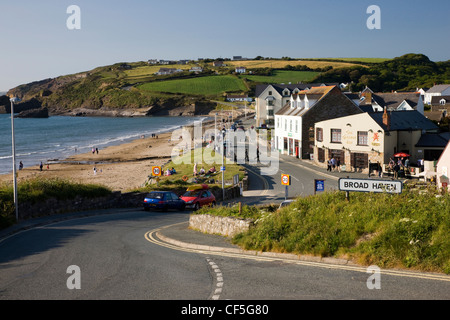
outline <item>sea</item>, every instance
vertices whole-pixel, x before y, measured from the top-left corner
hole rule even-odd
[[[43,163],[60,161],[75,154],[88,152],[95,148],[104,148],[108,146],[122,144],[139,138],[172,131],[186,125],[199,121],[207,120],[207,117],[87,117],[53,116],[47,118],[14,118],[14,129],[17,170],[21,160],[25,167],[37,165],[42,161]],[[11,173],[13,169],[12,158],[12,141],[11,118],[10,114],[0,114],[0,174]]]

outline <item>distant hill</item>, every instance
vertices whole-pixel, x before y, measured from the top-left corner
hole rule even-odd
[[[367,86],[376,91],[385,91],[431,87],[433,83],[448,83],[450,78],[450,62],[432,62],[426,56],[418,54],[409,54],[394,59],[358,58],[296,59],[285,57],[277,59],[258,57],[252,60],[235,60],[223,59],[224,66],[215,66],[214,59],[206,59],[185,64],[161,65],[151,65],[146,62],[118,63],[75,74],[37,81],[19,86],[8,91],[8,96],[17,96],[25,102],[32,100],[35,107],[47,107],[50,114],[74,113],[78,114],[93,114],[85,110],[104,111],[138,109],[149,115],[171,114],[171,110],[176,110],[177,115],[183,114],[183,108],[189,111],[189,115],[204,113],[215,108],[216,104],[209,101],[224,100],[227,94],[248,94],[252,97],[256,85],[262,83],[303,83],[322,82],[351,83],[351,89],[356,92]],[[162,67],[177,71],[171,74],[161,75],[156,74]],[[247,67],[246,73],[239,74],[234,71],[237,66]],[[201,72],[192,72],[192,67],[201,67]]]

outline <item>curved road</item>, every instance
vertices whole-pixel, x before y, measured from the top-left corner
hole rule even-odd
[[[366,284],[370,275],[362,271],[330,265],[311,263],[257,256],[230,254],[226,252],[207,252],[170,245],[150,236],[155,230],[188,222],[189,212],[148,213],[139,208],[110,210],[105,214],[72,219],[26,230],[0,240],[0,300],[19,299],[63,300],[68,299],[107,299],[134,300],[138,299],[169,300],[284,299],[288,300],[313,299],[449,299],[450,278],[445,276],[434,280],[423,276],[381,274],[381,289],[369,289]],[[73,271],[68,272],[69,266],[78,266],[80,289],[68,289],[68,282],[73,284]]]

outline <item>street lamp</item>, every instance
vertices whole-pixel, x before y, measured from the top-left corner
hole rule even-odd
[[[11,105],[11,119],[12,141],[12,151],[13,171],[13,175],[14,197],[14,202],[16,218],[16,221],[18,221],[18,206],[17,185],[16,163],[15,141],[14,124],[14,103],[20,102],[21,101],[18,97],[14,97],[10,99]]]

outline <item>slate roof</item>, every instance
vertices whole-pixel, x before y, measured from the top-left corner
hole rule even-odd
[[[383,112],[379,112],[367,113],[385,130],[393,131],[416,130],[436,130],[439,128],[432,121],[428,119],[419,112],[415,110],[410,111],[390,111],[387,113],[391,116],[390,123],[390,128],[388,129],[383,123]]]
[[[259,97],[266,88],[271,85],[280,95],[282,95],[282,91],[287,87],[290,91],[290,95],[297,88],[301,91],[307,89],[309,89],[313,87],[319,87],[323,85],[325,83],[313,83],[309,84],[265,84],[257,85],[255,89],[255,97]],[[340,84],[336,83],[327,83],[326,86],[337,86]]]
[[[326,94],[332,90],[336,86],[320,86],[318,87],[313,87],[308,91],[302,91],[297,95],[305,95],[310,98],[314,100],[314,103],[307,108],[303,107],[299,108],[291,108],[290,101],[276,113],[276,115],[297,116],[301,116],[317,104]]]
[[[450,139],[450,134],[449,132],[445,132],[443,133],[430,133],[422,134],[422,135],[419,140],[415,146],[418,147],[446,147]]]
[[[426,93],[440,93],[450,87],[450,84],[442,84],[438,85],[434,85],[433,87],[426,91]]]
[[[450,103],[450,96],[433,96],[431,100],[431,105],[440,105],[440,101],[443,99],[445,100],[446,104]]]

